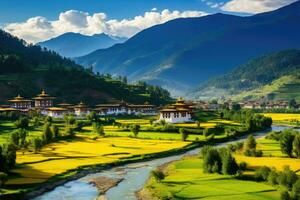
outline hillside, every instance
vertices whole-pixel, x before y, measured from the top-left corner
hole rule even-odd
[[[28,98],[32,97],[39,93],[44,89],[49,93],[57,97],[57,102],[65,101],[72,103],[77,103],[82,100],[90,104],[124,99],[123,100],[133,103],[143,103],[146,101],[156,104],[162,104],[171,99],[168,92],[160,88],[144,84],[136,85],[129,85],[120,81],[113,80],[109,76],[105,76],[93,74],[90,70],[84,68],[76,64],[72,61],[61,57],[57,53],[49,51],[38,46],[29,45],[5,32],[0,30],[0,102],[5,103],[9,99],[19,94]]]
[[[263,54],[293,48],[300,48],[300,28],[299,24],[300,18],[300,3],[299,1],[275,11],[247,17],[243,17],[221,14],[216,14],[198,18],[192,18],[178,19],[159,25],[147,29],[139,33],[125,42],[104,50],[98,50],[88,55],[74,59],[76,62],[86,66],[94,65],[99,72],[124,75],[128,76],[130,81],[143,80],[160,85],[168,89],[174,94],[182,93],[189,89],[214,76],[223,74],[228,72],[237,66],[244,63],[248,60]]]
[[[90,53],[98,49],[103,49],[108,48],[114,45],[115,44],[124,42],[127,39],[123,38],[113,38],[105,34],[98,34],[90,36],[84,35],[78,33],[74,33],[70,32],[71,33],[66,33],[55,38],[42,42],[41,42],[37,44],[41,46],[54,51],[65,57],[76,57],[85,55]]]
[[[212,79],[200,85],[200,87],[195,91],[193,91],[191,96],[198,99],[213,98],[218,98],[222,96],[230,96],[235,98],[233,99],[256,99],[262,97],[267,97],[270,99],[290,99],[295,98],[300,100],[300,50],[287,50],[268,54],[252,60],[238,67],[229,73]]]

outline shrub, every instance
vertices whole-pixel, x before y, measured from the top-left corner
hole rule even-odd
[[[258,168],[255,172],[255,179],[258,181],[266,181],[268,177],[270,172],[271,172],[270,168],[269,168],[265,166]]]
[[[151,173],[153,177],[154,177],[157,182],[161,182],[165,177],[164,173],[158,170],[153,170]]]
[[[244,144],[244,149],[245,151],[250,150],[256,149],[256,145],[257,145],[256,141],[253,135],[249,135],[247,139]]]
[[[94,133],[95,133],[101,136],[105,136],[105,134],[103,126],[98,123],[93,123],[93,129]]]
[[[47,116],[45,119],[45,123],[51,124],[53,122],[53,118],[51,116]]]
[[[66,126],[65,129],[65,135],[70,137],[74,137],[75,136],[75,132],[74,129],[69,126]]]
[[[231,175],[235,175],[237,172],[239,168],[237,163],[236,162],[235,157],[234,159],[229,151],[228,151],[222,155],[222,174]]]
[[[273,132],[268,133],[266,137],[266,139],[269,139],[279,141],[281,136],[281,132],[279,131],[271,131]]]

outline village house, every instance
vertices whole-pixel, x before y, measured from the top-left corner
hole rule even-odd
[[[59,107],[49,107],[51,108],[46,108],[47,116],[48,116],[56,118],[63,118],[66,114],[70,114],[69,113],[68,109],[63,108]]]
[[[52,107],[53,107],[54,103],[53,102],[55,98],[56,97],[53,97],[49,95],[43,90],[37,97],[33,98],[34,101],[35,109],[40,111],[41,113],[42,114],[47,115],[47,110],[45,109]]]
[[[18,109],[21,110],[25,111],[31,109],[32,105],[32,101],[27,99],[25,99],[19,95],[13,99],[8,100],[10,108]]]
[[[91,110],[85,103],[81,102],[77,105],[75,106],[74,107],[74,112],[76,116],[81,117],[85,116],[89,114]]]
[[[195,107],[190,103],[186,103],[182,97],[179,97],[176,102],[177,103],[168,106],[161,110],[160,111],[159,121],[165,120],[167,123],[176,123],[191,122],[192,120],[192,116],[194,112]]]

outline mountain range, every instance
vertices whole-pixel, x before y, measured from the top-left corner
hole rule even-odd
[[[177,19],[142,31],[121,44],[117,44],[109,48],[95,51],[85,56],[75,58],[76,63],[86,66],[92,66],[101,73],[109,73],[113,75],[126,75],[130,81],[144,80],[152,84],[156,84],[162,86],[170,91],[174,95],[184,94],[189,90],[211,78],[228,72],[237,66],[242,64],[251,59],[264,54],[285,49],[300,48],[300,1],[294,3],[274,11],[269,12],[246,17],[221,14],[220,13],[198,18],[191,18]]]
[[[0,103],[7,103],[7,100],[12,98],[19,94],[27,98],[31,98],[38,94],[44,89],[50,94],[56,97],[56,102],[66,102],[75,104],[81,101],[91,104],[124,100],[130,103],[144,103],[147,101],[153,104],[161,105],[171,100],[168,91],[158,87],[140,83],[135,85],[129,84],[124,81],[116,80],[107,75],[101,75],[93,73],[90,69],[86,69],[69,59],[61,57],[58,53],[44,49],[39,46],[27,44],[25,41],[19,39],[0,29]]]
[[[196,99],[216,99],[221,97],[225,97],[237,100],[251,100],[255,99],[266,98],[269,100],[287,100],[296,99],[300,102],[300,50],[295,49],[286,50],[267,54],[251,60],[240,66],[228,73],[211,79],[203,83],[195,90],[190,93],[190,97]]]
[[[37,44],[50,50],[52,50],[56,52],[65,57],[70,57],[68,58],[82,56],[90,53],[98,49],[103,49],[108,48],[118,43],[122,43],[122,42],[126,41],[126,38],[112,37],[105,34],[96,34],[91,36],[83,35],[79,33],[68,32],[57,37],[51,39]]]

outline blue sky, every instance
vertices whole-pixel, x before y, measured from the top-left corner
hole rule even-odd
[[[250,15],[273,10],[294,2],[298,0],[0,0],[0,28],[29,42],[34,43],[46,40],[60,35],[67,32],[74,32],[89,35],[104,33],[112,36],[125,37],[129,38],[140,31],[154,25],[163,23],[177,18],[188,17],[200,17],[219,12],[238,15]]]
[[[209,12],[217,12],[221,10],[217,9],[213,9],[200,0],[8,0],[0,1],[0,24],[24,21],[29,18],[35,16],[44,16],[51,20],[53,20],[63,11],[74,9],[91,13],[100,12],[106,12],[110,18],[122,19],[123,18],[130,18],[148,11],[153,8],[176,10],[182,11],[187,10],[199,10]],[[226,2],[222,0],[212,0],[213,3]]]

